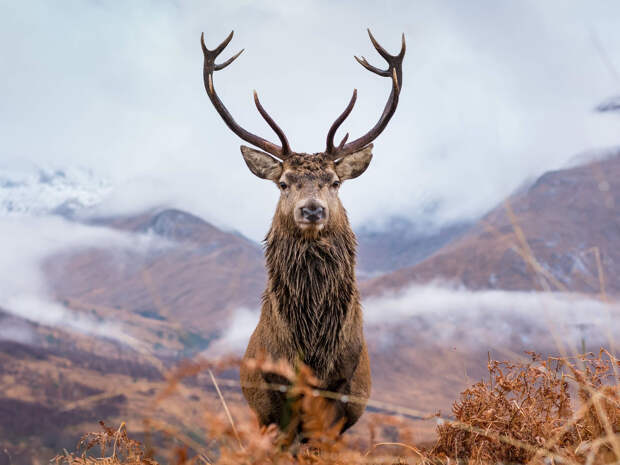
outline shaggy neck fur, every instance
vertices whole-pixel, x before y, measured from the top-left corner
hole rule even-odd
[[[301,359],[319,375],[325,374],[334,359],[339,343],[347,342],[341,340],[340,333],[347,318],[352,302],[359,299],[355,281],[355,258],[356,240],[344,213],[341,221],[336,224],[328,225],[318,235],[303,234],[295,225],[276,215],[266,240],[266,259],[269,278],[268,294],[274,297],[277,304],[276,309],[289,326],[296,349]]]

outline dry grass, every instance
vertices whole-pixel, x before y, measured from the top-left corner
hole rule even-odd
[[[438,427],[438,441],[432,453],[447,458],[472,460],[476,463],[525,463],[552,459],[559,463],[611,463],[620,460],[620,392],[614,374],[619,362],[606,351],[602,351],[598,356],[588,355],[575,358],[550,358],[543,361],[533,353],[531,363],[512,364],[494,361],[489,361],[489,380],[477,383],[463,392],[453,408],[455,420]],[[577,393],[577,399],[573,402],[571,393]]]
[[[338,399],[353,403],[357,400],[314,389],[312,373],[304,365],[295,370],[285,363],[262,359],[249,362],[254,369],[279,374],[290,381],[290,385],[262,385],[267,389],[287,389],[294,413],[290,428],[296,428],[297,422],[302,421],[306,444],[294,442],[290,431],[280,431],[274,426],[260,428],[255,420],[236,423],[213,376],[225,413],[205,412],[205,436],[202,442],[185,436],[171,426],[160,424],[146,418],[145,424],[173,439],[177,443],[173,447],[158,451],[129,438],[124,423],[116,430],[102,424],[103,432],[84,435],[75,453],[65,452],[55,458],[57,465],[154,465],[158,463],[235,465],[284,464],[327,465],[343,464],[466,463],[599,464],[620,463],[620,361],[602,349],[598,355],[590,354],[572,358],[541,358],[534,353],[526,363],[512,363],[488,360],[488,377],[465,390],[454,404],[452,418],[442,418],[437,429],[437,442],[431,447],[422,448],[414,443],[414,437],[403,418],[388,415],[376,416],[370,424],[366,442],[348,434],[338,435],[340,425],[334,422],[329,400]],[[154,400],[154,407],[173,394],[184,379],[215,367],[208,363],[185,363],[170,375],[167,386]],[[388,441],[376,438],[379,429],[390,429],[394,437]]]
[[[128,437],[125,424],[121,424],[117,431],[100,422],[103,431],[87,434],[82,437],[78,445],[78,450],[82,453],[78,455],[65,451],[63,455],[56,456],[53,461],[58,465],[66,464],[77,465],[114,465],[118,464],[131,465],[157,465],[157,463],[149,457],[142,444]]]

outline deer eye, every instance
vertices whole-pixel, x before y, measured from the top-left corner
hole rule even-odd
[[[334,188],[338,188],[340,186],[341,182],[339,181],[335,181],[332,183],[332,187]]]
[[[284,190],[289,186],[284,182],[280,182],[279,185],[282,190]]]

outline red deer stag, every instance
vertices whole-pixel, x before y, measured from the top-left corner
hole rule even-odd
[[[372,157],[372,142],[385,128],[396,109],[402,84],[402,63],[406,49],[404,35],[399,55],[391,55],[377,42],[369,30],[370,41],[388,64],[387,70],[380,69],[368,63],[364,57],[355,59],[366,69],[391,80],[391,91],[383,112],[376,124],[363,136],[347,143],[348,133],[338,145],[334,144],[334,134],[353,109],[357,96],[356,89],[345,111],[335,120],[328,132],[325,151],[313,154],[293,152],[284,133],[265,110],[254,91],[254,102],[259,112],[279,138],[281,145],[274,144],[242,128],[233,118],[216,93],[213,82],[213,74],[231,64],[244,50],[219,65],[214,62],[232,39],[233,32],[214,50],[207,49],[202,34],[201,41],[204,58],[204,84],[211,102],[228,127],[242,139],[263,151],[241,145],[242,155],[251,172],[259,177],[274,182],[280,191],[280,198],[265,242],[268,283],[263,296],[260,320],[250,340],[244,358],[249,360],[266,354],[275,360],[284,359],[293,365],[299,361],[310,367],[320,382],[319,388],[366,400],[370,394],[371,384],[369,361],[363,333],[362,313],[355,275],[356,239],[338,195],[341,182],[360,176],[367,169]],[[279,381],[278,377],[241,367],[243,394],[263,425],[275,423],[284,429],[290,415],[286,393],[256,387]],[[342,421],[344,431],[356,422],[365,408],[365,403],[333,401],[335,419]],[[295,434],[302,429],[298,423]]]

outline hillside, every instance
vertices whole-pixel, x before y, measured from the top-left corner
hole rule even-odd
[[[84,432],[97,430],[99,421],[110,423],[128,422],[133,432],[144,430],[144,420],[148,418],[173,424],[185,434],[196,436],[201,424],[204,409],[215,411],[220,408],[212,383],[204,376],[196,378],[183,386],[182,393],[159,403],[155,396],[167,387],[166,374],[178,363],[153,357],[147,345],[138,349],[108,339],[29,322],[0,309],[0,452],[0,464],[18,464],[47,463],[51,457],[64,449],[73,449]],[[232,404],[241,405],[240,393],[228,392],[227,397]]]
[[[373,374],[372,412],[384,412],[382,401],[426,414],[438,411],[446,412],[463,387],[482,376],[489,351],[519,355],[525,349],[547,352],[555,349],[544,321],[539,321],[541,302],[564,322],[565,338],[574,342],[587,341],[588,349],[596,349],[601,338],[600,329],[583,321],[583,314],[600,323],[611,309],[588,301],[542,301],[526,292],[475,296],[470,290],[566,290],[600,294],[600,276],[609,295],[620,291],[617,275],[620,253],[615,246],[620,238],[620,188],[614,181],[620,174],[620,156],[578,167],[548,173],[473,224],[441,229],[434,235],[406,234],[411,222],[395,224],[379,232],[360,231],[360,263],[367,271],[406,267],[360,283],[364,295],[366,330]],[[32,462],[32,449],[21,445],[35,443],[39,460],[62,448],[72,448],[81,432],[94,430],[99,419],[114,423],[125,421],[140,435],[144,413],[151,415],[153,395],[165,388],[165,375],[181,358],[196,355],[227,334],[238,308],[257,309],[266,278],[261,246],[237,234],[223,231],[197,217],[179,210],[163,209],[130,216],[91,219],[91,223],[144,237],[160,238],[159,246],[133,250],[96,246],[66,251],[47,258],[43,266],[56,300],[72,312],[102,324],[114,323],[118,329],[115,339],[32,323],[0,309],[0,436],[17,464]],[[220,408],[210,380],[205,376],[185,384],[181,395],[158,407],[153,417],[177,426],[188,436],[196,437],[203,405]],[[235,368],[223,373],[226,399],[237,416],[249,415],[238,388]],[[439,278],[464,284],[469,290],[456,292],[428,286],[421,290],[382,297],[389,290],[403,289],[412,283],[425,283]],[[428,420],[415,423],[419,438],[429,438],[436,424]],[[351,434],[365,434],[372,419],[367,415]],[[234,328],[243,336],[250,328]]]
[[[399,269],[412,266],[422,261],[469,230],[471,224],[467,222],[460,222],[438,227],[402,218],[391,218],[380,228],[371,228],[365,225],[355,231],[359,245],[358,252],[358,278],[365,279]]]
[[[486,215],[468,232],[420,263],[362,283],[363,294],[377,295],[389,290],[400,289],[412,283],[424,283],[438,279],[459,283],[471,289],[539,290],[563,290],[597,294],[604,292],[615,294],[620,292],[620,250],[617,245],[620,239],[620,180],[620,154],[584,165],[545,173],[527,189],[512,196]]]
[[[177,210],[148,211],[135,216],[96,219],[94,223],[112,228],[139,234],[155,235],[167,241],[165,246],[146,252],[99,248],[95,247],[62,253],[48,258],[43,266],[57,299],[74,308],[95,309],[124,319],[127,314],[138,315],[156,322],[165,322],[192,330],[202,338],[211,339],[227,326],[232,311],[240,307],[257,308],[266,281],[262,251],[258,245],[237,234],[222,231],[194,215]]]
[[[99,419],[116,417],[124,411],[129,397],[127,389],[119,390],[120,386],[128,386],[132,380],[157,381],[163,379],[159,369],[141,355],[126,347],[121,347],[110,341],[67,333],[59,329],[32,323],[0,310],[0,326],[3,330],[0,341],[0,448],[5,447],[10,452],[13,463],[32,463],[33,451],[38,458],[49,457],[61,447],[74,447],[78,434],[72,432],[78,431],[86,425],[95,424]],[[109,394],[96,401],[81,405],[74,402],[104,394]]]
[[[224,231],[189,213],[172,209],[160,209],[129,216],[90,219],[91,224],[140,235],[155,236],[164,240],[166,245],[156,248],[130,251],[117,248],[95,247],[65,251],[49,257],[44,264],[44,270],[57,300],[74,309],[93,312],[126,321],[139,319],[146,326],[171,325],[192,330],[201,349],[231,323],[231,313],[240,308],[258,309],[266,281],[263,255],[261,246],[237,234]],[[379,231],[363,228],[359,234],[359,274],[361,280],[379,273],[395,270],[418,262],[466,231],[468,226],[460,224],[429,232],[417,230],[414,223],[403,220],[393,220],[387,227]]]

